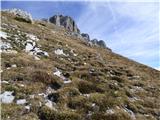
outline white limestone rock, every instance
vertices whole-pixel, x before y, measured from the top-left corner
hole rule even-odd
[[[16,104],[21,105],[22,105],[27,103],[26,99],[20,99],[16,101]]]
[[[29,51],[33,50],[34,46],[30,43],[27,43],[25,47],[25,51],[27,52],[31,52]]]
[[[15,15],[17,18],[22,19],[24,19],[22,20],[29,23],[33,23],[33,20],[31,14],[30,14],[25,11],[19,9],[13,8],[15,9],[7,9],[2,11],[4,11]]]
[[[15,97],[14,95],[13,97],[13,91],[6,91],[2,94],[0,94],[0,101],[3,103],[7,104],[12,103]]]
[[[56,69],[56,70],[53,74],[59,77],[61,77],[62,72],[60,70]]]
[[[63,84],[68,84],[72,82],[71,80],[67,80],[63,82],[65,83]]]
[[[3,39],[7,39],[8,36],[6,32],[0,31],[0,37],[5,38]]]
[[[63,49],[58,49],[53,52],[57,55],[62,55],[66,56],[66,55],[63,51]]]
[[[11,65],[12,68],[16,68],[17,66],[18,65],[15,64]]]

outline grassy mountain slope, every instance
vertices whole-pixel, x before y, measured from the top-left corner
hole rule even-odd
[[[8,91],[13,91],[15,98],[13,102],[9,104],[1,104],[2,110],[1,115],[3,120],[39,120],[37,119],[46,120],[133,120],[160,120],[160,72],[147,66],[143,65],[124,57],[114,53],[110,50],[95,46],[89,46],[85,40],[79,39],[71,35],[64,28],[58,27],[53,24],[42,21],[35,21],[34,24],[27,23],[20,20],[16,20],[13,15],[2,12],[1,25],[1,31],[7,33],[8,37],[0,39],[4,42],[7,41],[14,47],[11,49],[18,52],[12,53],[1,52],[1,59],[1,80],[7,82],[1,82],[1,93]],[[25,43],[27,39],[27,34],[32,34],[39,39],[36,44],[40,49],[47,52],[48,56],[39,55],[37,60],[35,56],[25,52]],[[15,104],[18,99],[25,99],[27,102],[21,105]],[[63,54],[56,54],[56,50],[63,50]],[[51,101],[52,107],[48,107],[45,103],[50,104],[47,100]],[[61,76],[59,76],[55,73],[59,70],[61,72]],[[70,81],[65,83],[63,78],[64,78]],[[29,105],[29,109],[25,108]],[[16,64],[16,67],[12,66]]]

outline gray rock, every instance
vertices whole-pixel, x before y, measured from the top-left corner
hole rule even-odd
[[[17,19],[18,20],[22,20],[29,23],[33,23],[33,20],[31,14],[30,14],[25,11],[19,9],[13,8],[15,9],[7,9],[2,11],[4,11],[15,15]]]
[[[88,34],[84,33],[81,34],[81,35],[83,38],[84,39],[87,41],[90,41],[90,38]]]
[[[20,99],[16,101],[16,104],[21,105],[22,105],[27,103],[26,99]]]
[[[77,37],[75,38],[83,39],[83,36],[82,38],[81,34],[73,32],[72,31],[71,36]]]
[[[92,41],[91,39],[92,44],[97,45],[98,41],[97,39],[93,39]]]
[[[75,22],[71,17],[67,16],[60,15],[56,15],[54,16],[49,18],[49,22],[53,23],[58,26],[62,26],[67,29],[67,30],[71,32],[80,33],[80,31],[77,26]]]
[[[10,43],[0,41],[0,51],[3,52],[1,51],[6,51],[10,49],[12,49],[12,47]]]
[[[102,47],[102,48],[106,48],[106,45],[104,41],[102,40],[93,39],[92,41],[91,39],[92,44]]]
[[[13,91],[6,91],[2,94],[0,94],[0,101],[3,103],[7,104],[12,103],[15,97],[14,95],[13,97]]]
[[[103,40],[99,40],[98,43],[98,45],[104,48],[106,48],[106,45],[104,41]]]

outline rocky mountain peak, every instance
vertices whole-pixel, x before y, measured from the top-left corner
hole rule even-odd
[[[78,29],[76,22],[75,24],[75,22],[72,18],[68,16],[59,15],[55,15],[49,18],[49,22],[53,23],[58,26],[62,26],[67,29],[67,30],[71,32],[80,33],[79,27]]]

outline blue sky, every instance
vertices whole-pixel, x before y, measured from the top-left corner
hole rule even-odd
[[[30,13],[31,13],[34,19],[47,18],[56,14],[60,14],[67,15],[71,16],[76,22],[81,31],[85,33],[89,33],[90,37],[104,40],[106,42],[107,46],[111,48],[115,52],[134,60],[152,67],[156,68],[160,68],[160,58],[159,53],[160,55],[159,24],[159,16],[160,14],[159,3],[154,1],[146,2],[110,2],[107,0],[108,2],[103,1],[99,2],[94,1],[81,1],[77,2],[73,1],[67,2],[49,2],[35,1],[37,2],[29,1],[25,2],[15,1],[14,2],[8,1],[2,2],[1,5],[2,9],[15,8],[19,8],[25,10]]]

